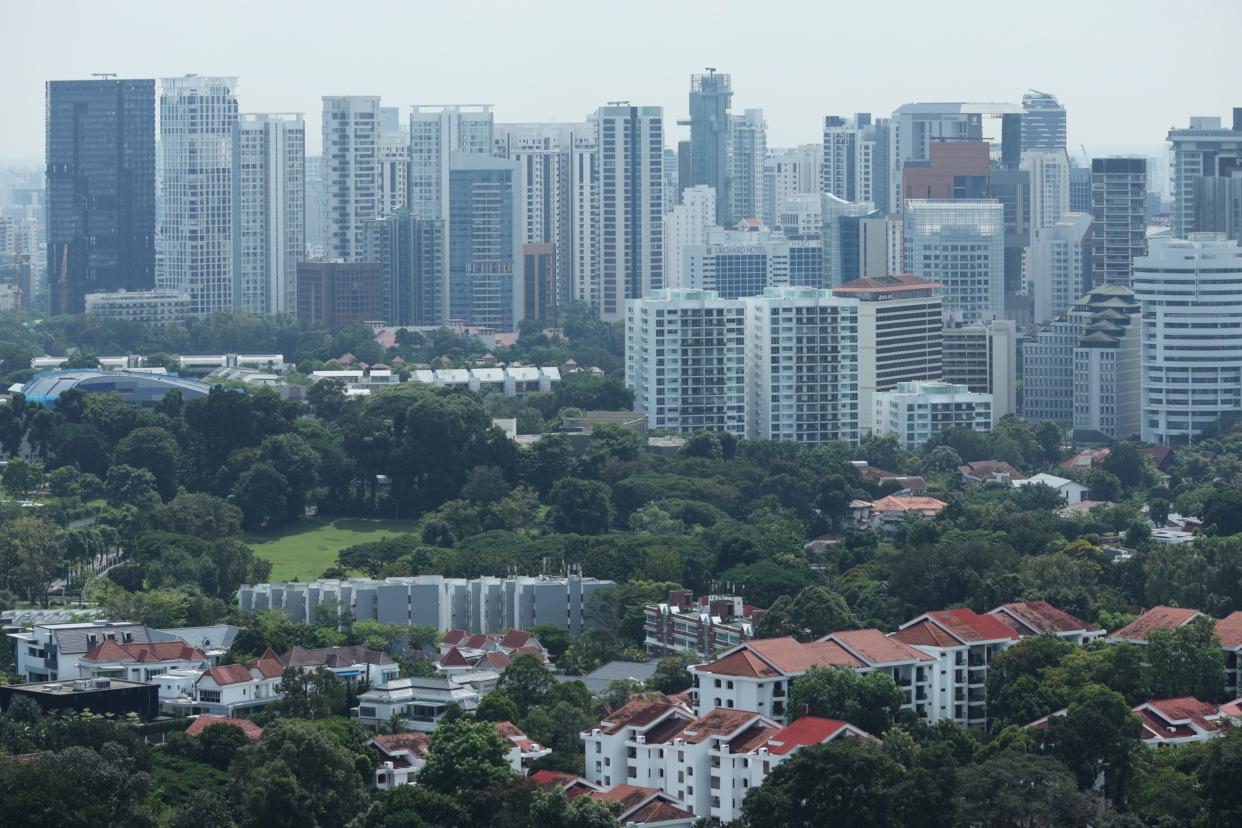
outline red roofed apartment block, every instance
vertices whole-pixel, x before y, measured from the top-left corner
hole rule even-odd
[[[1047,634],[1078,644],[1104,636],[1105,631],[1079,619],[1053,606],[1045,601],[1039,600],[1006,604],[999,606],[988,613],[996,618],[1023,637]]]

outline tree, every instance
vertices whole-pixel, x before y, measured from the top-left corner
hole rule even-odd
[[[1131,489],[1142,484],[1146,475],[1145,458],[1138,452],[1138,448],[1134,442],[1122,441],[1112,447],[1102,464],[1103,470],[1116,476],[1124,487]]]
[[[28,499],[38,493],[43,487],[45,478],[43,464],[36,461],[27,461],[17,457],[11,457],[5,467],[2,478],[4,489],[12,496],[21,499]]]
[[[329,730],[314,722],[295,719],[278,719],[266,728],[260,740],[238,751],[232,766],[234,794],[247,825],[293,827],[310,825],[345,825],[366,809],[371,765],[363,753],[353,751]]]
[[[311,671],[291,666],[284,669],[277,691],[285,695],[273,707],[283,716],[305,719],[320,719],[345,712],[347,708],[347,689],[344,682],[332,672],[322,668]]]
[[[548,499],[550,506],[549,519],[557,532],[570,534],[597,535],[606,532],[613,520],[614,511],[608,486],[599,481],[565,478],[558,481],[552,488]]]
[[[179,453],[175,439],[165,428],[153,426],[134,429],[118,443],[113,456],[113,464],[148,470],[155,479],[157,490],[165,503],[175,497],[177,490],[177,471],[179,463]]]
[[[789,708],[792,719],[807,715],[845,720],[870,733],[876,734],[883,733],[891,727],[901,707],[906,701],[905,694],[888,675],[880,673],[861,674],[850,668],[828,668],[812,667],[804,674],[794,679],[790,687]]]
[[[1080,789],[1089,790],[1094,786],[1101,773],[1105,774],[1105,791],[1116,802],[1122,802],[1126,779],[1136,760],[1136,751],[1143,749],[1138,740],[1143,729],[1140,720],[1132,714],[1130,706],[1122,695],[1102,685],[1087,685],[1072,699],[1064,716],[1053,716],[1048,721],[1047,727],[1035,736],[1045,750],[1058,759],[1074,774]]]
[[[234,505],[220,498],[204,493],[187,493],[179,495],[156,510],[152,517],[152,525],[166,531],[210,540],[235,537],[241,533],[242,512]]]
[[[476,719],[490,722],[517,721],[520,715],[516,704],[506,696],[501,693],[493,692],[482,698],[476,707],[475,714]]]
[[[524,653],[516,656],[502,672],[495,691],[513,702],[517,708],[520,716],[525,716],[532,706],[547,703],[557,683],[552,673],[538,656],[532,653]]]
[[[748,828],[787,828],[831,825],[835,828],[879,828],[899,825],[896,799],[890,793],[902,775],[902,767],[870,741],[856,738],[839,738],[827,744],[805,747],[774,769],[762,786],[751,790],[743,803],[741,823]]]
[[[719,460],[723,458],[723,451],[719,437],[716,433],[704,431],[697,431],[686,437],[685,442],[679,451],[679,455],[683,457],[693,457],[714,460]]]
[[[1077,790],[1073,777],[1064,766],[1053,758],[1009,750],[996,754],[972,768],[964,776],[961,803],[961,824],[986,828],[1010,828],[1017,825],[1026,828],[1084,828],[1090,824],[1094,811],[1086,797]]]
[[[999,730],[1006,724],[1024,725],[1063,706],[1059,703],[1049,709],[1043,709],[1044,705],[1062,697],[1054,688],[1047,688],[1042,681],[1043,670],[1057,665],[1065,655],[1074,650],[1074,645],[1052,635],[1027,636],[1013,646],[992,657],[987,674],[988,719],[994,730]]]
[[[492,504],[501,500],[511,491],[511,487],[505,479],[503,471],[495,466],[478,466],[471,470],[470,474],[461,491],[461,497],[470,502],[482,505]]]
[[[574,455],[568,436],[562,433],[551,433],[545,435],[531,446],[523,449],[519,462],[522,479],[534,488],[541,497],[546,497],[558,480],[569,475],[573,465]]]
[[[665,694],[675,694],[680,693],[688,689],[692,683],[692,677],[687,667],[692,663],[690,658],[680,655],[673,655],[662,658],[658,661],[656,670],[647,683],[651,689]]]
[[[1173,698],[1188,696],[1211,702],[1221,698],[1226,684],[1225,655],[1215,631],[1215,623],[1212,618],[1202,615],[1174,630],[1155,630],[1149,635],[1146,649],[1150,665],[1150,682],[1154,698]]]
[[[65,556],[65,535],[59,528],[40,517],[29,515],[23,515],[12,520],[0,530],[0,563],[5,571],[0,574],[0,582],[21,590],[30,601],[38,601],[43,607],[48,607],[50,587],[53,581],[64,572]]]
[[[138,512],[151,512],[158,506],[160,501],[155,478],[150,471],[126,465],[114,465],[109,469],[105,487],[109,503],[114,506],[133,506]]]
[[[258,455],[258,464],[268,464],[285,480],[287,487],[285,495],[286,519],[292,522],[303,517],[318,482],[319,456],[303,437],[291,433],[268,436],[261,444]]]
[[[507,747],[491,723],[461,717],[449,722],[442,721],[431,735],[426,761],[419,775],[419,785],[468,802],[479,792],[494,784],[504,783],[511,779],[512,771],[506,757]]]
[[[1204,505],[1203,522],[1216,536],[1228,536],[1242,533],[1242,487],[1231,486],[1218,489],[1208,497]]]
[[[60,368],[64,370],[77,369],[96,369],[100,367],[100,363],[98,357],[87,351],[77,350],[69,355],[65,361],[61,364]]]
[[[1242,770],[1242,729],[1230,728],[1222,738],[1212,740],[1207,746],[1203,760],[1196,772],[1208,807],[1203,823],[1212,828],[1225,828],[1242,824],[1242,787],[1238,783]]]
[[[240,477],[234,491],[234,500],[240,507],[243,514],[243,527],[253,530],[285,520],[288,516],[286,493],[290,491],[287,479],[268,463],[257,463]]]

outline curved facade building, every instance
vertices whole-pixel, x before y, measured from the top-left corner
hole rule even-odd
[[[1134,289],[1141,306],[1142,440],[1165,445],[1188,443],[1223,413],[1242,409],[1242,248],[1220,234],[1190,234],[1189,239],[1152,239],[1148,255],[1134,260]]]
[[[90,369],[73,369],[43,372],[35,375],[22,391],[28,401],[49,407],[53,407],[60,394],[73,387],[88,393],[117,392],[125,402],[145,408],[153,408],[169,391],[178,390],[186,401],[206,396],[212,388],[209,384],[172,375],[135,371],[109,371]]]

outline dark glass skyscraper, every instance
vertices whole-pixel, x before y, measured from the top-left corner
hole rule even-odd
[[[46,179],[49,306],[52,313],[83,313],[85,293],[149,289],[154,286],[155,252],[155,80],[101,80],[51,81],[46,84]]]
[[[730,75],[711,72],[704,75],[692,75],[689,98],[690,130],[691,179],[688,186],[706,185],[715,188],[717,224],[728,224],[730,208],[729,173],[729,150],[730,128],[729,110],[732,96]]]

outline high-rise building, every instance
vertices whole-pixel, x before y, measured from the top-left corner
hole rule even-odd
[[[821,196],[814,194],[787,195],[778,214],[776,227],[785,237],[789,245],[789,283],[794,286],[811,287],[825,287],[823,206]]]
[[[730,117],[730,196],[732,201],[730,212],[734,220],[754,218],[762,221],[765,211],[764,168],[766,156],[766,126],[762,109],[746,109],[743,115]]]
[[[906,202],[915,199],[925,200],[978,199],[989,197],[989,145],[982,141],[935,141],[928,146],[928,158],[906,160],[902,175],[902,194]]]
[[[894,434],[899,443],[908,450],[915,450],[940,432],[953,429],[988,431],[993,427],[992,402],[990,394],[972,392],[964,385],[933,381],[900,383],[892,390],[875,393],[874,434]]]
[[[943,378],[945,382],[965,386],[972,392],[988,394],[992,401],[991,409],[994,425],[1003,417],[1017,412],[1016,388],[1017,372],[1017,326],[1011,319],[994,319],[965,325],[951,325],[944,328],[943,361]]]
[[[1018,166],[1022,145],[1022,131],[1021,126],[1024,110],[1017,105],[1005,103],[971,102],[906,103],[894,111],[893,117],[899,138],[899,150],[896,154],[898,173],[902,165],[912,160],[929,160],[931,156],[930,147],[939,142],[986,141],[992,146],[1000,146],[999,167],[1014,168]]]
[[[858,269],[859,278],[896,275],[904,272],[903,258],[904,254],[904,225],[901,217],[889,215],[862,217],[858,219],[859,242]]]
[[[1223,232],[1227,238],[1234,240],[1242,239],[1242,166],[1227,176],[1205,176],[1197,178],[1195,184],[1195,205],[1194,232]]]
[[[1030,227],[1032,231],[1055,224],[1069,209],[1069,160],[1064,149],[1035,149],[1022,152],[1021,168],[1028,171],[1030,176]]]
[[[367,226],[367,258],[381,265],[382,319],[393,325],[431,326],[444,324],[444,274],[446,270],[446,255],[445,222],[439,219],[421,220],[408,209],[402,209],[393,214],[369,222]]]
[[[755,439],[786,440],[812,445],[839,442],[857,443],[860,436],[859,303],[856,299],[835,297],[831,290],[799,287],[775,287],[743,300],[746,310],[747,397],[748,437]]]
[[[681,278],[687,288],[712,291],[726,299],[761,295],[766,288],[789,285],[789,243],[781,233],[770,230],[755,219],[740,221],[735,229],[708,228],[705,243],[685,246],[682,250],[684,269]]]
[[[1233,109],[1232,128],[1225,128],[1220,117],[1191,117],[1189,128],[1169,130],[1168,137],[1171,147],[1171,170],[1173,193],[1172,230],[1175,235],[1183,236],[1195,230],[1196,200],[1196,181],[1201,177],[1219,177],[1232,175],[1232,171],[1242,166],[1242,106]]]
[[[236,78],[189,76],[161,80],[160,115],[160,150],[162,158],[162,187],[159,201],[157,287],[190,293],[192,314],[202,316],[234,306],[232,222],[233,211],[232,172],[233,135],[239,115],[235,94]]]
[[[523,295],[524,307],[522,318],[543,321],[555,326],[557,320],[555,247],[552,243],[526,243],[522,246],[524,286]]]
[[[594,117],[601,161],[597,203],[599,259],[599,315],[602,320],[615,321],[623,317],[626,299],[641,298],[664,286],[663,191],[663,154],[664,136],[662,108],[624,105],[607,105],[597,110]],[[722,195],[719,189],[716,193],[718,216]],[[702,76],[722,78],[727,92],[727,76]]]
[[[938,291],[941,285],[907,274],[859,278],[832,289],[833,295],[859,300],[858,326],[860,426],[864,435],[873,429],[875,392],[893,390],[898,383],[940,379],[942,375],[943,325],[943,306]]]
[[[494,133],[495,155],[517,161],[522,170],[524,183],[525,243],[549,243],[555,246],[557,301],[574,300],[590,302],[596,290],[598,254],[595,244],[596,223],[594,212],[595,190],[598,180],[598,158],[595,148],[595,128],[587,123],[532,123],[528,124],[496,124]]]
[[[376,96],[324,96],[322,126],[323,168],[325,190],[324,255],[331,260],[360,261],[364,259],[364,226],[381,214],[380,195],[379,134],[380,98]]]
[[[1242,408],[1242,247],[1218,234],[1196,234],[1187,240],[1153,239],[1148,254],[1135,260],[1133,287],[1141,306],[1142,419],[1141,434],[1143,441],[1165,445],[1187,443],[1223,414]]]
[[[689,112],[691,179],[682,186],[703,185],[713,187],[717,197],[717,225],[729,224],[732,201],[729,180],[731,123],[729,113],[732,95],[730,74],[716,74],[715,69],[709,69],[707,74],[692,75],[689,97]]]
[[[525,308],[522,245],[524,239],[521,171],[518,162],[473,152],[454,151],[449,153],[449,183],[446,199],[449,209],[447,228],[448,280],[443,294],[447,303],[446,320],[460,320],[468,324],[512,331],[521,319]]]
[[[47,274],[51,314],[83,313],[86,293],[153,288],[155,277],[155,109],[154,80],[99,80],[51,81],[46,84],[46,135]],[[23,303],[29,306],[33,296],[23,295]],[[22,245],[27,256],[34,252],[30,246]]]
[[[415,106],[411,107],[410,126],[409,174],[407,185],[409,207],[417,217],[425,219],[448,219],[449,207],[446,201],[451,153],[456,152],[490,155],[494,152],[493,117],[490,105]]]
[[[684,279],[685,261],[685,249],[693,245],[702,245],[706,242],[708,230],[715,224],[715,192],[711,187],[700,185],[684,189],[682,196],[682,201],[666,214],[664,222],[665,234],[664,242],[665,252],[664,270],[666,285],[674,288],[687,287],[688,283]]]
[[[409,138],[405,130],[398,129],[393,131],[380,131],[378,145],[378,190],[377,194],[379,215],[390,215],[406,207],[408,196]]]
[[[1024,112],[1022,120],[1022,150],[1066,149],[1066,110],[1052,94],[1031,90],[1022,97],[1022,105]]]
[[[305,258],[305,132],[302,114],[244,114],[237,122],[233,137],[232,161],[233,191],[233,306],[258,315],[294,314],[296,310],[297,264]]]
[[[869,113],[860,113],[851,119],[834,114],[824,118],[821,192],[852,202],[872,201],[874,196],[876,157],[875,128],[871,125]]]
[[[1069,176],[1069,212],[1090,213],[1091,208],[1092,171],[1090,166],[1075,166],[1070,167]]]
[[[764,163],[764,201],[765,215],[761,217],[770,226],[777,226],[780,213],[786,199],[795,196],[819,193],[822,167],[822,147],[815,145],[804,145],[796,148],[770,151]]]
[[[1073,351],[1073,417],[1074,439],[1077,444],[1108,442],[1138,438],[1141,426],[1141,392],[1139,303],[1129,288],[1113,285],[1114,295],[1106,299],[1097,299]]]
[[[655,290],[648,297],[628,300],[625,309],[626,361],[625,382],[635,392],[635,410],[646,412],[648,427],[687,432],[703,430],[725,432],[744,438],[747,424],[746,387],[746,342],[745,305],[739,300],[722,299],[710,290]]]
[[[300,322],[317,325],[330,330],[348,322],[372,322],[382,318],[382,278],[379,264],[374,262],[315,261],[298,263],[297,317]]]
[[[1111,283],[1130,286],[1133,259],[1146,253],[1146,160],[1142,158],[1097,158],[1092,160],[1092,277],[1095,284]]]
[[[821,198],[822,240],[822,259],[824,270],[823,286],[832,287],[859,278],[858,236],[858,220],[864,217],[879,216],[870,202],[847,202],[830,193],[824,193]]]
[[[1030,280],[1030,292],[1034,300],[1034,318],[1037,323],[1044,324],[1065,311],[1086,289],[1089,276],[1091,214],[1069,212],[1064,214],[1059,221],[1036,231],[1031,250],[1029,274]]]
[[[904,217],[905,265],[913,274],[942,284],[945,310],[962,322],[973,322],[1001,316],[1004,310],[1004,275],[1003,208],[999,202],[986,200],[911,200],[906,202]]]

